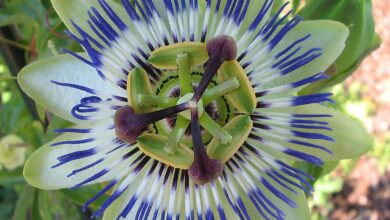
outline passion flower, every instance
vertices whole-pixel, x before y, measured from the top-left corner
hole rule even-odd
[[[104,194],[110,195],[93,216],[105,219],[204,219],[260,219],[306,219],[309,215],[304,191],[310,193],[312,189],[307,179],[312,177],[290,165],[294,161],[305,161],[321,166],[325,160],[335,160],[360,155],[368,150],[367,135],[358,123],[317,103],[332,102],[329,93],[295,96],[302,87],[327,77],[323,71],[332,64],[343,48],[349,30],[341,24],[329,21],[301,22],[299,15],[287,20],[291,12],[283,14],[286,4],[271,18],[272,0],[235,1],[226,0],[206,1],[187,0],[133,1],[123,0],[121,6],[112,1],[52,0],[52,4],[70,31],[70,35],[85,49],[86,53],[69,53],[31,64],[22,70],[17,79],[25,92],[48,110],[76,124],[73,128],[58,129],[59,137],[37,150],[27,161],[24,172],[26,180],[34,186],[45,189],[77,188],[96,183],[105,183],[100,192],[84,204],[85,208]]]
[[[21,138],[13,134],[10,134],[3,137],[0,140],[0,166],[4,166],[7,170],[13,170],[19,167],[23,166],[26,156],[27,146]]]

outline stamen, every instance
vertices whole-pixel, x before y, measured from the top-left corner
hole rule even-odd
[[[174,128],[169,136],[168,140],[164,148],[164,150],[170,154],[174,154],[179,146],[179,143],[181,139],[184,135],[188,126],[189,126],[189,120],[188,120],[182,116],[178,116],[175,124]]]
[[[178,66],[178,71],[180,87],[181,94],[192,93],[193,91],[192,81],[191,79],[190,66],[189,57],[187,53],[183,53],[185,54],[178,54],[177,57],[176,61]]]
[[[200,100],[204,92],[222,64],[226,61],[231,61],[236,59],[237,53],[237,47],[234,39],[229,36],[223,35],[217,37],[210,40],[207,44],[207,48],[209,55],[209,59],[206,65],[205,71],[204,75],[199,84],[193,98],[196,102]]]
[[[169,97],[153,95],[143,94],[139,94],[138,97],[138,101],[140,104],[140,106],[147,107],[151,107],[164,108],[171,107],[176,105],[178,101],[178,98]]]
[[[209,158],[202,140],[198,115],[197,108],[191,108],[191,126],[193,145],[194,157],[194,161],[189,170],[189,174],[190,176],[196,184],[201,185],[211,182],[217,178],[222,174],[223,170],[223,165],[220,161]]]
[[[205,92],[202,98],[204,105],[206,105],[215,100],[226,94],[231,92],[239,88],[240,86],[240,84],[236,77],[233,78],[228,80],[227,80],[218,85],[215,86],[205,91]]]
[[[205,115],[204,113],[200,119],[200,123],[204,129],[210,133],[211,135],[220,140],[221,143],[226,145],[230,143],[232,139],[232,136],[223,128],[216,122],[206,113]]]
[[[165,118],[173,115],[179,113],[188,109],[188,103],[183,103],[178,105],[157,111],[143,114],[137,114],[131,106],[124,106],[117,110],[114,117],[115,129],[116,134],[119,139],[125,142],[134,143],[140,134],[146,129],[149,124],[153,123]]]

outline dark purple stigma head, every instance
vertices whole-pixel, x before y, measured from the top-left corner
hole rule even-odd
[[[207,42],[207,49],[211,58],[219,58],[219,60],[224,61],[232,61],[236,59],[237,53],[237,46],[233,38],[229,36],[225,35],[222,35],[215,38],[214,38]],[[219,57],[214,57],[217,56]]]

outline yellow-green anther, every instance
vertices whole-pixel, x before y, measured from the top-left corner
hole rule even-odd
[[[183,117],[179,115],[177,118],[174,128],[169,136],[168,140],[164,148],[165,151],[172,155],[173,154],[174,154],[179,146],[180,142],[180,141],[185,133],[185,132],[188,127],[190,123],[190,121]]]
[[[220,142],[225,145],[228,144],[232,141],[232,137],[227,130],[223,128],[216,122],[206,113],[200,117],[200,125],[208,132],[213,136],[218,139],[219,139]]]
[[[228,80],[227,80],[211,88],[206,90],[202,98],[204,105],[206,105],[222,96],[239,88],[240,86],[240,84],[236,77],[233,78]]]
[[[223,63],[218,72],[218,76],[222,81],[236,77],[239,82],[240,86],[239,88],[226,95],[227,99],[241,112],[252,114],[256,107],[257,102],[255,92],[252,87],[251,83],[248,78],[247,75],[241,65],[236,61],[228,61]]]
[[[169,137],[155,134],[144,134],[139,136],[137,140],[138,145],[140,150],[145,154],[152,158],[161,162],[169,166],[180,169],[185,169],[185,170],[189,169],[192,164],[194,159],[194,155],[192,150],[183,144],[179,144],[179,146],[173,154],[170,154],[164,149]]]
[[[223,144],[218,138],[213,138],[207,147],[207,153],[210,157],[210,158],[218,160],[222,162],[226,162],[233,156],[246,140],[252,129],[253,125],[252,121],[248,115],[240,115],[233,118],[229,123],[224,126],[224,129],[231,134],[232,138],[231,142],[227,145]]]
[[[191,75],[189,61],[189,57],[187,53],[183,53],[185,54],[178,54],[177,57],[177,62],[179,79],[180,89],[182,95],[188,93],[192,93],[193,91]]]
[[[165,108],[175,106],[178,101],[178,98],[168,97],[154,95],[140,94],[138,96],[138,103],[139,105],[144,107],[148,107]]]
[[[149,79],[148,75],[145,70],[144,70],[140,68],[135,68],[129,73],[127,82],[128,102],[130,106],[132,106],[136,113],[141,113],[146,112],[150,110],[150,108],[144,106],[140,100],[138,100],[140,94],[152,94],[152,88]]]
[[[169,69],[174,70],[178,68],[177,63],[177,54],[187,54],[189,59],[189,64],[190,68],[193,68],[202,65],[207,62],[209,58],[207,48],[205,43],[195,42],[184,42],[158,48],[158,49],[153,51],[150,55],[148,62],[158,69]]]

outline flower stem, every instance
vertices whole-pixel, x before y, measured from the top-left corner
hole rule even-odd
[[[32,50],[31,49],[28,45],[26,45],[10,40],[0,35],[0,42],[4,42],[5,43],[21,49],[28,51]]]

